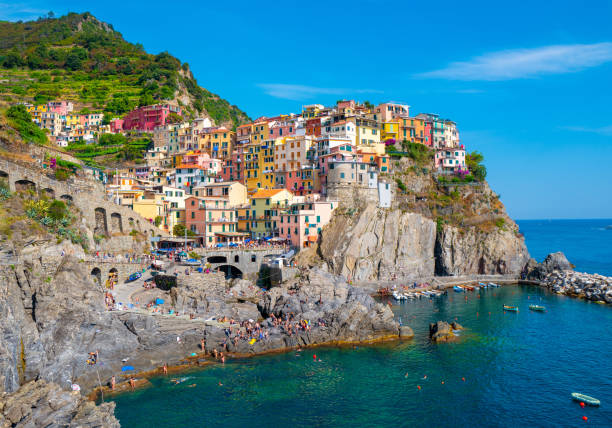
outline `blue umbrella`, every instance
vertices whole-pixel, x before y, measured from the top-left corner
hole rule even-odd
[[[165,300],[164,302],[164,299],[157,298],[155,302],[158,305],[164,304]]]
[[[129,365],[125,365],[127,366],[123,366],[121,370],[124,371],[130,371],[134,370],[134,367]]]
[[[251,241],[251,240],[252,239],[248,238],[243,241],[246,243],[247,243]]]

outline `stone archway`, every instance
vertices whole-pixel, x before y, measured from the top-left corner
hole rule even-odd
[[[123,233],[122,219],[120,214],[115,212],[111,214],[111,228],[113,232],[118,232]]]
[[[227,258],[224,256],[211,256],[207,258],[207,261],[212,264],[219,263],[227,263]]]
[[[243,274],[241,270],[238,268],[232,265],[222,265],[216,268],[216,270],[224,273],[226,279],[241,278],[239,279],[243,278]]]
[[[106,209],[99,207],[94,209],[95,217],[95,222],[94,235],[107,235],[108,231],[106,215]]]
[[[130,231],[135,229],[135,223],[133,218],[131,217],[128,218],[128,222],[130,230]]]
[[[73,197],[71,195],[65,194],[60,196],[60,199],[67,203],[71,203],[73,201]]]
[[[41,193],[45,196],[50,199],[55,199],[55,190],[51,188],[45,188],[41,190]]]
[[[15,181],[15,190],[19,192],[20,191],[35,191],[36,189],[36,184],[29,180],[24,179],[20,180]]]
[[[101,270],[97,267],[94,267],[91,272],[90,274],[92,277],[92,278],[96,284],[97,285],[101,286],[102,282]]]

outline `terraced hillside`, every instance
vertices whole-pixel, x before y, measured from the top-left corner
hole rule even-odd
[[[77,110],[102,111],[109,117],[118,117],[140,105],[147,105],[163,101],[172,101],[180,105],[187,117],[203,116],[209,117],[218,125],[233,127],[249,120],[248,116],[234,105],[198,85],[187,63],[182,62],[166,52],[155,55],[147,54],[141,45],[129,43],[109,24],[100,21],[88,13],[79,14],[71,13],[60,18],[48,18],[27,22],[10,22],[0,21],[0,101],[5,104],[21,101],[40,103],[60,99],[72,100],[76,105]]]

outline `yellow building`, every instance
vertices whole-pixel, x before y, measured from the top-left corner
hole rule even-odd
[[[67,114],[65,117],[65,126],[70,128],[73,129],[79,126],[80,126],[80,115],[76,114]]]
[[[258,189],[270,189],[274,188],[275,177],[274,174],[274,140],[264,140],[264,141],[260,148],[259,165],[259,174]]]
[[[236,139],[236,133],[224,127],[215,128],[201,132],[198,137],[199,138],[197,147],[194,147],[206,152],[213,158],[226,160],[231,158],[232,153]]]
[[[267,121],[258,121],[253,124],[253,132],[251,136],[251,143],[262,143],[269,138],[269,125]]]
[[[380,131],[378,127],[378,122],[371,119],[359,118],[355,118],[356,131],[356,146],[365,145],[379,143],[381,142],[380,135]]]
[[[156,217],[161,217],[162,221],[167,216],[168,208],[168,204],[163,194],[152,194],[145,198],[144,196],[133,201],[132,209],[146,219],[153,222]]]
[[[273,236],[277,229],[277,222],[280,211],[289,207],[293,199],[293,194],[285,189],[269,189],[257,191],[251,199],[250,213],[248,214],[249,230],[253,238],[263,238]]]
[[[48,106],[49,105],[46,104],[42,105],[27,105],[26,107],[27,111],[31,114],[32,118],[33,121],[39,124],[42,118],[42,113],[44,113],[48,112]]]
[[[400,119],[394,119],[382,123],[380,141],[384,142],[390,139],[392,139],[397,142],[401,142],[400,135]]]
[[[252,142],[245,147],[244,160],[244,179],[246,184],[247,190],[250,194],[254,193],[261,185],[259,174],[259,159],[261,146],[257,143]]]

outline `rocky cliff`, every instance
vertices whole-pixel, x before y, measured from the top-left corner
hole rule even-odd
[[[323,230],[317,251],[319,259],[334,272],[356,281],[423,279],[438,276],[481,274],[520,274],[529,260],[529,254],[517,226],[508,216],[497,195],[492,192],[486,184],[463,186],[440,186],[429,176],[403,175],[407,188],[404,194],[400,191],[392,207],[387,209],[379,208],[374,204],[358,206],[347,204],[352,209],[339,209],[330,224]]]

